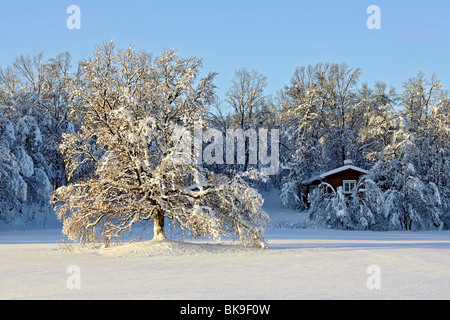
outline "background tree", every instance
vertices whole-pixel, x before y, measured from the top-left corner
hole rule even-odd
[[[231,126],[227,129],[242,129],[244,132],[251,128],[256,130],[263,126],[267,128],[270,111],[270,103],[268,98],[264,92],[267,86],[267,77],[255,70],[250,71],[244,68],[235,71],[231,88],[227,91],[225,101],[232,111],[230,115],[231,121]],[[245,143],[245,162],[242,171],[246,171],[249,167],[249,144],[246,138]]]
[[[5,190],[2,197],[3,207],[1,215],[11,226],[17,222],[26,224],[33,221],[35,217],[39,217],[40,223],[45,226],[47,216],[53,211],[49,202],[52,189],[65,183],[65,174],[62,157],[58,149],[58,144],[61,139],[62,133],[74,129],[67,115],[68,111],[67,104],[69,94],[68,89],[71,80],[70,67],[70,57],[68,53],[61,54],[52,59],[46,60],[41,52],[34,56],[19,55],[13,64],[0,71],[0,109],[4,134],[1,142],[3,155],[0,165],[4,169],[0,183]],[[18,192],[23,189],[27,192]]]

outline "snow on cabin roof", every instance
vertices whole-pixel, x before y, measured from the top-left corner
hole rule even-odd
[[[315,181],[322,180],[331,175],[350,169],[366,174],[368,173],[368,171],[353,165],[345,165],[343,166],[324,173],[320,175],[315,176],[309,179],[303,181],[302,183],[306,185],[311,183]]]
[[[323,179],[328,176],[350,169],[366,174],[368,173],[368,171],[361,168],[357,167],[353,165],[345,165],[345,166],[332,170],[320,175],[320,178]]]

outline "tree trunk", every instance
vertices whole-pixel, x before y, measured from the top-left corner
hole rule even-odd
[[[164,213],[162,210],[158,209],[157,208],[156,213],[154,219],[154,235],[153,240],[162,240],[166,239],[166,237],[164,227]]]

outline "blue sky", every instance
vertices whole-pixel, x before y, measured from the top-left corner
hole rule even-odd
[[[284,0],[270,1],[236,0],[157,0],[114,1],[96,0],[16,0],[0,3],[0,67],[6,67],[20,54],[36,54],[42,50],[47,58],[65,51],[70,52],[75,62],[84,57],[89,57],[95,46],[114,37],[117,47],[127,47],[132,43],[136,49],[145,49],[157,55],[165,48],[173,48],[178,50],[182,56],[196,56],[203,59],[205,73],[211,71],[219,72],[216,82],[221,98],[229,87],[235,70],[242,67],[258,70],[269,78],[268,94],[273,94],[289,82],[296,67],[323,62],[345,62],[351,66],[362,68],[362,80],[372,84],[378,80],[382,80],[400,90],[402,82],[422,71],[429,77],[435,72],[446,88],[450,88],[450,0],[411,1],[357,0],[338,1],[318,0],[314,1]],[[81,30],[70,30],[66,27],[67,7],[73,4],[81,8]],[[369,5],[378,5],[381,10],[381,30],[369,30],[366,26],[366,21],[370,15],[365,12]]]

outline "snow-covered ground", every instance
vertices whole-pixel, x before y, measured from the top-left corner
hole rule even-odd
[[[355,232],[294,228],[302,224],[304,217],[289,210],[284,210],[267,205],[266,210],[274,221],[274,227],[266,229],[270,249],[248,249],[232,246],[227,242],[215,244],[206,241],[178,242],[141,242],[126,246],[105,249],[62,251],[58,243],[63,237],[59,229],[16,231],[0,231],[0,299],[228,299],[440,299],[450,299],[450,232]]]

